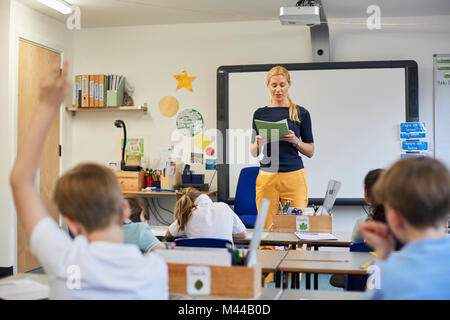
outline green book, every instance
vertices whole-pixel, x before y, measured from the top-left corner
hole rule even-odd
[[[260,135],[266,138],[270,139],[271,142],[279,141],[281,136],[289,134],[288,124],[286,119],[284,119],[276,122],[263,121],[261,120],[254,120],[258,133],[258,135]]]

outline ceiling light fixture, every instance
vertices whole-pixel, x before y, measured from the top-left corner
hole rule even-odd
[[[72,11],[72,5],[63,0],[36,0],[39,2],[63,14],[70,14]]]

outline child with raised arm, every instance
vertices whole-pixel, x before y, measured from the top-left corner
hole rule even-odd
[[[233,238],[238,239],[244,239],[247,235],[246,228],[240,219],[226,203],[218,202],[212,202],[208,195],[203,194],[195,188],[186,188],[181,190],[177,195],[177,200],[174,214],[175,220],[169,227],[166,233],[167,238],[182,236],[190,238],[215,238],[226,239],[233,242]]]
[[[450,238],[447,234],[447,226],[450,210],[450,172],[440,161],[427,157],[405,158],[397,162],[389,169],[383,173],[374,187],[374,196],[377,202],[384,204],[385,208],[386,223],[372,221],[366,222],[360,226],[359,231],[366,243],[376,250],[378,260],[373,268],[373,274],[369,277],[366,297],[370,299],[450,299]],[[394,236],[404,243],[404,247],[398,252],[394,252]]]
[[[65,62],[61,73],[59,58],[49,74],[40,81],[40,96],[36,114],[23,141],[22,147],[18,153],[10,178],[17,213],[29,239],[32,253],[38,258],[49,278],[50,298],[55,299],[168,299],[168,278],[167,265],[160,257],[151,253],[144,257],[136,246],[123,244],[122,216],[129,207],[123,198],[119,183],[114,173],[105,166],[90,163],[80,164],[67,172],[57,181],[54,194],[54,199],[63,218],[75,236],[73,241],[48,214],[39,193],[35,188],[34,180],[39,164],[46,136],[52,123],[69,88],[66,78],[68,67]]]

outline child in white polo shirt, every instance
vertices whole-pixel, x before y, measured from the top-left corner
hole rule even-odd
[[[152,253],[143,256],[137,246],[123,243],[122,217],[129,208],[128,203],[124,201],[119,183],[113,171],[104,166],[92,163],[80,164],[65,173],[57,182],[54,193],[54,199],[65,222],[76,237],[72,240],[49,215],[34,182],[47,134],[68,91],[69,85],[66,80],[68,66],[66,62],[61,73],[59,58],[49,74],[40,81],[40,97],[35,116],[19,150],[10,179],[18,217],[30,241],[31,251],[39,260],[48,276],[50,287],[50,298],[55,299],[168,299],[168,276],[167,265],[160,257]]]
[[[186,188],[177,194],[177,200],[174,214],[175,220],[169,227],[166,233],[167,237],[172,237],[185,236],[189,238],[215,238],[226,239],[233,242],[233,238],[240,239],[245,238],[247,234],[246,228],[240,219],[226,203],[218,202],[212,202],[208,195],[203,194],[195,188]]]

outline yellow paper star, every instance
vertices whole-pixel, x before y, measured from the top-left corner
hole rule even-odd
[[[177,90],[181,88],[185,88],[190,91],[193,92],[192,85],[191,87],[191,82],[197,77],[192,76],[188,76],[186,71],[184,67],[180,75],[174,75],[174,78],[178,81],[178,85],[176,89]]]

